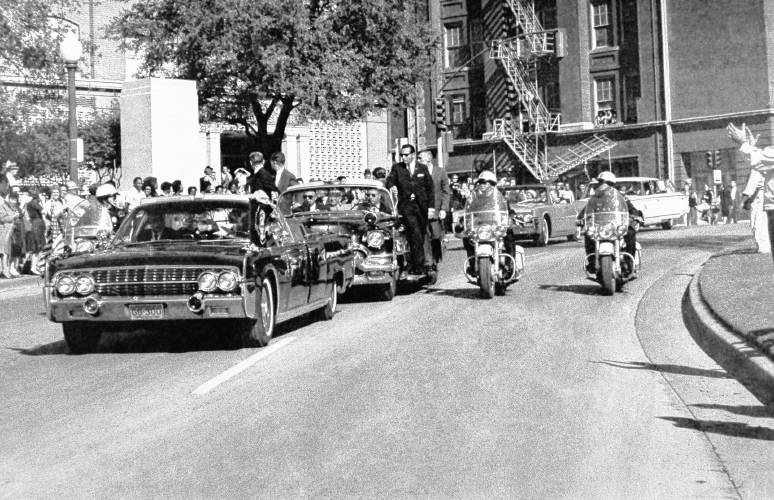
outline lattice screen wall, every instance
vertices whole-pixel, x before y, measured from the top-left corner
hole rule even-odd
[[[310,171],[310,177],[326,181],[334,180],[339,176],[344,175],[350,178],[362,178],[363,171],[366,167],[367,161],[366,127],[364,122],[340,123],[317,121],[311,121],[309,125]]]

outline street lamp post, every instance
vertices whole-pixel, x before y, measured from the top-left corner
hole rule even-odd
[[[64,38],[60,44],[60,55],[64,61],[68,76],[67,86],[68,90],[69,114],[69,170],[70,180],[78,183],[77,137],[77,118],[76,99],[75,72],[77,68],[77,64],[81,56],[82,49],[82,45],[75,35],[69,35]]]

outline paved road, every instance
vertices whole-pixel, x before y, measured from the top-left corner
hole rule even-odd
[[[601,295],[599,286],[582,278],[580,243],[553,243],[546,248],[527,248],[527,275],[503,297],[483,301],[461,275],[462,250],[449,250],[439,283],[431,289],[398,295],[392,303],[375,302],[367,296],[343,302],[333,322],[297,322],[286,326],[268,349],[223,350],[210,336],[172,331],[153,336],[139,331],[108,338],[98,354],[68,356],[59,327],[46,321],[39,296],[30,286],[0,292],[3,325],[0,334],[0,494],[4,497],[338,497],[711,498],[771,498],[774,493],[774,417],[736,380],[700,349],[682,323],[681,300],[695,267],[710,254],[744,242],[750,227],[736,226],[642,232],[645,271],[613,298]],[[227,379],[223,374],[235,366],[242,370]]]

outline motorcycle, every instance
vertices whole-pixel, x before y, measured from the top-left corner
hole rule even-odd
[[[43,275],[49,261],[76,253],[92,252],[106,245],[112,233],[100,224],[102,208],[92,202],[84,200],[68,210],[61,215],[62,231],[40,254],[36,266],[37,273]]]
[[[468,281],[479,286],[483,297],[488,298],[504,294],[508,285],[519,280],[524,271],[524,251],[522,247],[514,245],[513,256],[506,251],[504,240],[509,228],[509,214],[507,202],[501,193],[496,187],[486,184],[481,184],[474,189],[467,200],[463,217],[462,235],[467,249],[471,246],[473,251],[464,264],[463,271]]]
[[[634,256],[624,250],[625,246],[625,237],[629,229],[630,217],[625,200],[621,194],[613,189],[610,195],[597,198],[592,197],[587,205],[583,223],[586,235],[594,241],[594,253],[586,255],[586,264],[591,263],[593,258],[595,272],[591,274],[587,268],[583,268],[587,278],[600,284],[608,295],[612,295],[617,291],[621,291],[625,282],[635,279],[639,272],[641,261],[641,246],[637,242]]]

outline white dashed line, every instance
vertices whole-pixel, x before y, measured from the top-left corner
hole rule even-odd
[[[242,361],[236,365],[201,385],[192,392],[193,395],[202,395],[207,393],[219,385],[227,381],[253,365],[257,362],[294,341],[295,337],[288,337],[272,343],[255,354]]]

